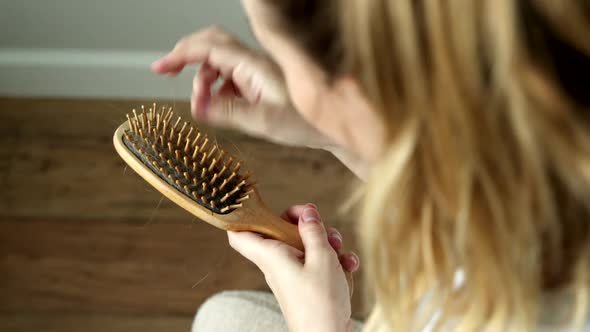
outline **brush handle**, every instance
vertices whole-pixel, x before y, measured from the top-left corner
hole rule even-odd
[[[261,209],[257,209],[256,217],[260,218],[256,224],[245,224],[241,225],[240,229],[233,229],[237,231],[252,231],[268,237],[285,243],[304,252],[304,247],[297,226],[281,218],[268,209],[263,208]],[[349,287],[349,294],[351,298],[354,291],[354,281],[352,273],[347,271],[343,270]]]
[[[268,237],[285,243],[299,250],[304,251],[303,243],[298,230],[298,226],[291,223],[273,214],[269,214],[265,219],[264,228],[258,232]]]

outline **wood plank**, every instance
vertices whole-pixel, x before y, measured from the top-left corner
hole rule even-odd
[[[78,332],[82,331],[87,332],[130,332],[134,331],[143,332],[185,332],[189,331],[192,323],[192,317],[177,317],[173,316],[157,317],[123,316],[64,314],[0,314],[0,332],[28,332],[32,331],[55,332]]]
[[[240,256],[228,246],[225,233],[201,222],[154,222],[146,225],[107,221],[77,222],[54,220],[37,221],[31,220],[8,221],[2,220],[0,226],[0,312],[48,312],[129,314],[191,314],[206,298],[219,291],[231,289],[268,289],[263,276],[255,266]],[[355,317],[364,317],[359,280],[353,301]]]
[[[0,222],[0,312],[25,312],[36,311],[164,314],[191,314],[208,296],[225,289],[266,289],[264,278],[255,266],[241,257],[228,246],[225,233],[202,223],[153,223],[145,226],[134,223],[129,224],[97,220],[85,223],[58,220]]]

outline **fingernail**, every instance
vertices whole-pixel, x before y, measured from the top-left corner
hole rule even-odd
[[[319,223],[320,221],[320,216],[317,210],[313,208],[305,208],[302,214],[302,221],[306,223],[314,223],[312,222]]]
[[[316,205],[313,203],[307,203],[306,206],[311,207],[317,210],[318,209],[317,205]]]
[[[356,254],[355,256],[354,254],[350,256],[351,261],[353,262],[355,266],[358,266],[359,264],[358,257],[357,259]]]
[[[332,237],[339,240],[342,243],[343,242],[343,238],[342,238],[341,234],[337,233],[332,233],[334,234],[330,234],[330,237]]]
[[[165,60],[162,58],[157,60],[153,62],[152,61],[151,68],[155,68],[160,66],[163,62]]]
[[[340,250],[342,246],[342,241],[339,237],[332,235],[330,236],[329,237],[329,242],[335,250]]]

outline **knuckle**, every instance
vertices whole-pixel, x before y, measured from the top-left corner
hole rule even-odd
[[[310,224],[303,224],[301,228],[301,233],[310,236],[315,237],[319,237],[325,234],[325,231],[323,227],[318,223],[312,223]]]

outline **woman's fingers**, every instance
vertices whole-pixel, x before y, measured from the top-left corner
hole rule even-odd
[[[303,205],[296,205],[292,206],[285,210],[281,216],[281,218],[293,224],[297,224],[305,208],[309,208],[318,209],[316,205],[312,203],[308,203]],[[341,234],[337,229],[329,226],[326,230],[328,241],[331,247],[339,254],[342,248],[343,244],[343,238]]]
[[[360,262],[359,257],[353,252],[349,252],[351,253],[342,254],[339,256],[339,260],[341,264],[345,271],[350,272],[352,273],[357,271],[358,270],[360,266]]]
[[[173,49],[168,54],[152,63],[152,70],[161,74],[175,74],[181,71],[187,65],[205,62],[209,56],[212,46],[212,41],[216,39],[215,35],[222,33],[215,28],[210,28],[192,34],[179,40]]]
[[[299,205],[295,205],[290,207],[286,210],[285,210],[281,216],[283,219],[293,224],[297,225],[300,217],[306,207],[311,207],[317,209],[316,205],[312,203],[306,203],[308,204]]]
[[[219,72],[208,63],[204,63],[198,71],[193,80],[193,88],[191,102],[191,109],[193,116],[198,119],[204,118],[211,102],[212,94],[212,87],[219,76]]]
[[[359,257],[353,252],[341,254],[340,251],[343,245],[343,240],[342,236],[338,230],[332,227],[324,228],[320,215],[315,204],[310,203],[302,205],[294,205],[285,210],[281,216],[285,221],[295,224],[299,224],[300,234],[303,230],[302,236],[308,257],[309,259],[310,252],[319,250],[322,251],[331,247],[336,254],[344,270],[348,272],[353,272],[357,271],[360,265]],[[264,257],[255,256],[266,250],[261,250],[265,245],[267,250],[269,248],[273,249],[265,252],[281,252],[300,259],[304,257],[303,252],[289,246],[282,244],[277,241],[272,241],[268,248],[269,242],[258,235],[253,233],[244,234],[240,233],[228,232],[228,235],[231,246],[244,256],[256,264],[263,261]],[[323,233],[324,239],[321,238]]]
[[[217,96],[221,98],[241,98],[242,96],[241,92],[240,90],[232,80],[225,80],[222,84],[218,91],[216,93]]]
[[[320,266],[338,256],[330,245],[325,227],[322,221],[319,213],[316,208],[310,207],[306,207],[303,211],[299,219],[298,225],[299,233],[301,237],[305,251],[305,265]]]
[[[238,40],[221,29],[216,27],[212,27],[205,30],[197,32],[178,41],[173,50],[163,57],[154,62],[151,67],[154,72],[162,74],[176,74],[182,70],[186,65],[208,62],[226,77],[231,77],[234,68],[245,58],[249,58],[253,51],[244,45]]]
[[[271,265],[277,262],[293,262],[300,263],[304,256],[303,252],[297,249],[278,241],[264,238],[258,234],[250,232],[237,232],[227,231],[230,246],[237,251],[243,256],[255,264],[264,271],[270,268],[269,264]]]
[[[343,240],[342,236],[338,230],[330,226],[327,230],[328,240],[332,248],[338,253],[339,253],[341,249],[343,244]]]

